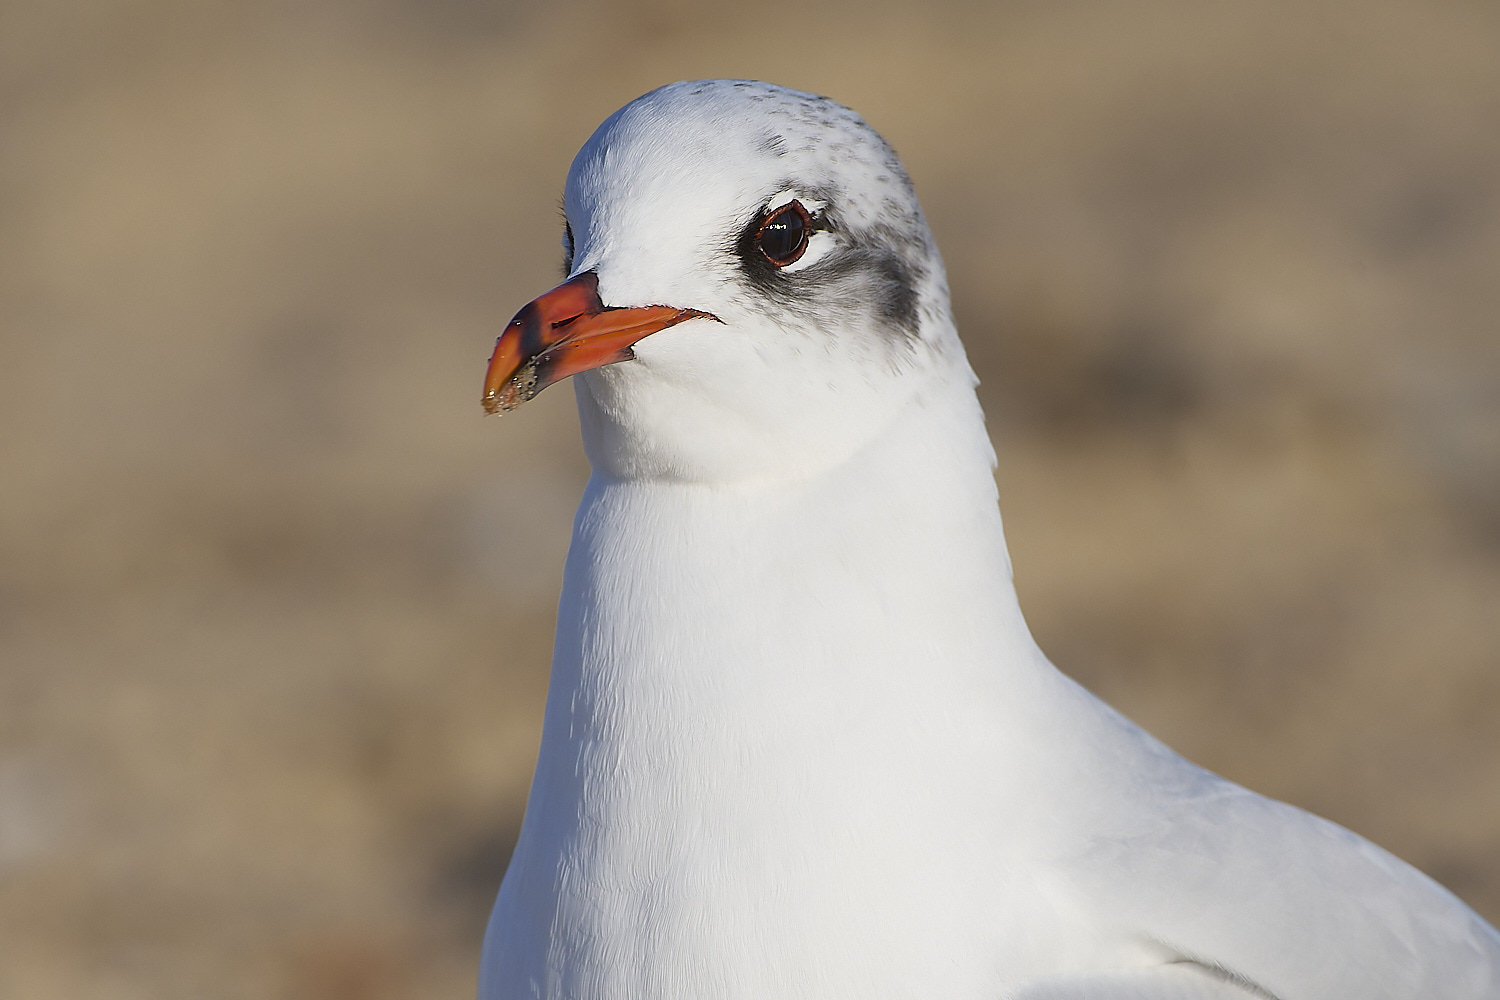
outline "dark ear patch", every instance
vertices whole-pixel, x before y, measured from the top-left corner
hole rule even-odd
[[[814,318],[837,327],[873,317],[895,337],[915,339],[919,336],[919,285],[926,273],[916,258],[927,250],[927,243],[917,236],[915,244],[902,228],[882,226],[870,231],[850,232],[829,209],[813,215],[813,232],[831,232],[841,245],[805,269],[787,272],[774,265],[756,244],[765,212],[755,213],[734,239],[733,250],[741,274],[758,298],[771,304],[777,312],[788,312],[802,319]],[[835,197],[817,192],[818,200],[834,205]]]
[[[872,268],[881,274],[878,281],[880,314],[889,323],[907,330],[914,338],[918,332],[918,295],[915,278],[906,262],[895,254],[885,254],[872,263]]]

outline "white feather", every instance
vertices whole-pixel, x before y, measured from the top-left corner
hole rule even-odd
[[[604,124],[574,162],[566,198],[581,270],[594,269],[608,305],[663,303],[715,313],[642,340],[636,360],[575,379],[592,477],[579,508],[565,574],[541,751],[522,833],[487,932],[480,992],[484,1000],[710,1000],[714,998],[1003,998],[1373,1000],[1475,1000],[1500,996],[1500,937],[1469,909],[1413,868],[1330,823],[1248,792],[1186,762],[1058,672],[1034,644],[1017,605],[991,473],[993,457],[949,311],[942,267],[900,166],[877,136],[847,109],[778,87],[724,83],[676,84],[638,100]],[[727,244],[747,216],[802,185],[827,194],[839,244],[784,281],[828,281],[829,300],[758,291]],[[891,309],[837,297],[876,258],[893,275],[904,260],[918,300],[908,328]]]

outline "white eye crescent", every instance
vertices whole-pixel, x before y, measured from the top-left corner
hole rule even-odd
[[[793,273],[811,266],[833,249],[835,244],[835,238],[831,233],[819,231],[812,234],[808,240],[806,249],[798,259],[782,268],[784,272]]]

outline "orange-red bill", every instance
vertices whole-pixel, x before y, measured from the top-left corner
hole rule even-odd
[[[552,384],[574,374],[634,358],[632,346],[645,337],[686,320],[696,318],[718,319],[707,312],[666,306],[620,308],[604,306],[597,292],[598,277],[590,270],[570,279],[521,308],[499,338],[489,364],[482,403],[489,414],[514,410]]]

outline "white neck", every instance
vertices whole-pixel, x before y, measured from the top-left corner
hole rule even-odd
[[[915,399],[853,458],[810,478],[725,485],[623,480],[595,474],[581,502],[565,576],[542,754],[568,756],[611,743],[610,767],[661,775],[664,757],[746,750],[763,740],[783,741],[797,733],[798,718],[823,730],[831,718],[880,730],[912,712],[914,696],[950,705],[955,684],[1013,684],[1042,667],[1018,609],[991,473],[992,455],[971,390]],[[996,648],[1015,652],[1011,662],[993,662]],[[702,767],[719,781],[724,771]]]
[[[687,984],[703,955],[737,956],[745,976],[769,964],[716,914],[747,913],[786,947],[788,920],[809,949],[836,947],[828,935],[915,935],[891,947],[909,954],[917,939],[958,949],[984,930],[955,925],[962,900],[1000,885],[1006,839],[1038,837],[1023,818],[1045,789],[1043,756],[1067,754],[1066,708],[1079,694],[1037,651],[1016,604],[991,472],[992,455],[972,389],[950,385],[911,401],[869,445],[848,461],[804,482],[723,486],[593,478],[580,506],[565,576],[542,745],[522,837],[492,925],[539,936],[510,940],[490,975],[545,975],[567,996],[567,969],[678,970]],[[647,925],[683,936],[677,942],[631,937]],[[853,981],[897,971],[875,965],[841,972]],[[944,855],[946,864],[905,865],[914,850]],[[592,944],[607,940],[629,953],[595,956]],[[906,919],[873,916],[898,900]],[[551,921],[506,916],[541,911]]]

